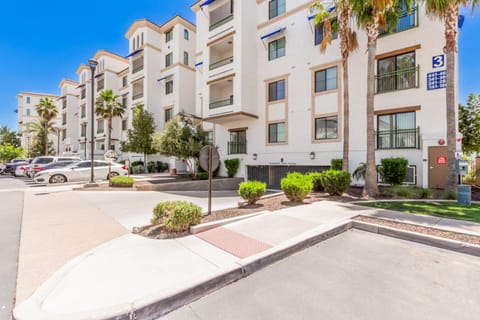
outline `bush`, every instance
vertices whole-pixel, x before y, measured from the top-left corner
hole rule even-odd
[[[131,169],[131,173],[134,174],[140,174],[144,173],[144,166],[142,165],[135,165],[137,166],[132,166]]]
[[[264,194],[266,191],[266,183],[258,181],[248,181],[241,183],[239,186],[238,194],[243,198],[241,199],[247,200],[249,205],[255,204]]]
[[[134,183],[134,179],[129,177],[123,176],[115,176],[110,179],[110,183],[112,187],[132,187]]]
[[[419,188],[415,187],[401,186],[396,185],[398,186],[392,186],[386,189],[386,192],[392,196],[403,198],[422,199],[427,199],[432,198],[433,194],[433,191],[429,189]]]
[[[149,173],[153,173],[156,172],[156,163],[154,161],[150,161],[149,163],[148,161],[147,168]]]
[[[302,202],[306,196],[310,193],[313,187],[313,183],[309,176],[293,172],[295,173],[289,173],[286,177],[281,180],[281,187],[287,198],[291,201],[298,202]]]
[[[456,200],[457,198],[457,194],[453,191],[445,191],[443,195],[443,199],[448,200]]]
[[[343,164],[343,159],[332,159],[331,162],[331,170],[342,170]]]
[[[230,178],[235,176],[239,168],[240,164],[240,160],[235,158],[236,159],[228,159],[224,160],[224,163],[227,170],[227,174]]]
[[[385,158],[381,160],[381,164],[380,173],[386,183],[393,185],[401,185],[403,182],[407,173],[408,160],[404,158]]]
[[[324,191],[324,188],[321,181],[322,173],[320,172],[313,172],[308,175],[312,181],[313,185],[313,190],[319,192]]]
[[[208,173],[206,172],[198,172],[196,178],[198,180],[208,180]]]
[[[323,172],[321,177],[321,181],[323,186],[327,192],[331,195],[340,195],[348,189],[351,183],[351,177],[349,173],[344,171],[338,170],[328,170]]]
[[[139,160],[135,161],[134,160],[131,164],[132,167],[137,166],[144,166],[144,162]]]
[[[162,223],[168,231],[177,232],[186,231],[192,225],[200,223],[202,216],[202,209],[198,206],[190,202],[182,201],[166,201],[168,202],[163,202],[156,205],[153,210],[153,217],[151,220],[152,225]]]
[[[169,169],[169,165],[170,164],[159,161],[157,161],[156,164],[156,169],[158,173],[159,171],[159,173],[167,171]]]

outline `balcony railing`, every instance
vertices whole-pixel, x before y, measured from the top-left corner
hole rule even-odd
[[[228,154],[246,154],[247,152],[247,142],[245,141],[239,142],[233,141],[229,141],[228,144]]]
[[[213,102],[209,104],[209,109],[214,109],[226,106],[233,105],[234,101],[234,99],[232,95],[229,99],[222,100]]]
[[[134,74],[142,70],[143,70],[144,66],[142,65],[136,67],[132,70],[132,74]]]
[[[210,25],[209,30],[211,31],[223,25],[232,20],[233,20],[234,15],[232,14],[231,14],[227,16],[214,23]]]
[[[400,129],[396,130],[380,131],[376,132],[376,149],[416,149],[420,148],[420,128],[418,127],[413,129]]]
[[[97,129],[96,133],[99,134],[103,134],[104,133],[104,129]]]
[[[376,93],[381,93],[402,90],[414,88],[419,88],[419,66],[416,67],[408,68],[391,72],[389,72],[375,75],[376,81]]]
[[[405,11],[401,13],[401,14],[397,23],[396,27],[392,30],[390,31],[388,26],[382,27],[380,30],[380,35],[384,35],[391,34],[407,30],[418,26],[418,7],[413,7],[415,8],[411,8],[410,12]]]
[[[233,63],[233,56],[218,61],[214,63],[210,64],[209,69],[209,70],[213,70],[228,64]]]
[[[142,98],[144,96],[143,92],[132,96],[132,100],[136,100]]]

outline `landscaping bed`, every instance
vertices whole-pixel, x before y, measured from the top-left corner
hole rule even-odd
[[[393,221],[377,218],[362,216],[358,216],[352,219],[373,224],[385,226],[397,229],[420,233],[432,236],[440,237],[472,244],[476,245],[480,245],[480,236],[466,234],[442,230],[434,228]]]

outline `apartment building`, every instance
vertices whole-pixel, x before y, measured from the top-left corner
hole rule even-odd
[[[58,109],[61,119],[60,144],[59,153],[65,155],[79,155],[79,129],[78,125],[80,117],[79,110],[79,96],[77,92],[78,82],[72,80],[62,79],[59,85],[61,96],[57,99],[59,107]]]
[[[49,94],[30,92],[21,92],[17,94],[18,106],[16,111],[18,119],[18,132],[20,135],[22,148],[29,154],[32,146],[35,134],[33,133],[31,124],[36,123],[40,120],[35,107],[39,104],[41,99],[46,98],[52,99],[58,107],[62,104],[58,100],[60,96]],[[49,135],[49,140],[53,142],[54,149],[57,150],[58,142],[57,136],[58,132],[57,130],[56,132]],[[53,127],[60,128],[61,118],[60,113],[53,123]]]
[[[322,29],[313,25],[313,16],[309,9],[310,0],[203,0],[192,4],[191,9],[196,13],[197,31],[196,65],[197,71],[196,114],[202,116],[222,159],[238,157],[241,161],[239,176],[266,181],[269,187],[278,189],[281,176],[290,171],[308,171],[327,168],[333,158],[342,158],[343,136],[343,115],[342,88],[348,84],[350,91],[350,172],[366,159],[366,89],[367,69],[366,36],[364,30],[357,30],[360,47],[349,59],[349,84],[342,83],[342,66],[337,35],[323,55],[318,47],[323,37]],[[377,52],[375,110],[377,164],[382,158],[402,156],[409,160],[409,169],[406,182],[425,187],[441,187],[446,169],[446,127],[444,42],[442,22],[426,17],[424,5],[420,2],[413,10],[402,15],[393,33],[383,33],[378,41]]]

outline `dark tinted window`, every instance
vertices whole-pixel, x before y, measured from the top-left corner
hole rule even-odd
[[[108,163],[96,161],[94,163],[96,168],[97,167],[103,167],[108,166]]]
[[[41,157],[40,158],[36,158],[33,162],[33,164],[47,164],[53,162],[53,158]]]
[[[77,165],[80,168],[89,168],[91,164],[90,161],[85,161],[87,162],[82,162]]]

